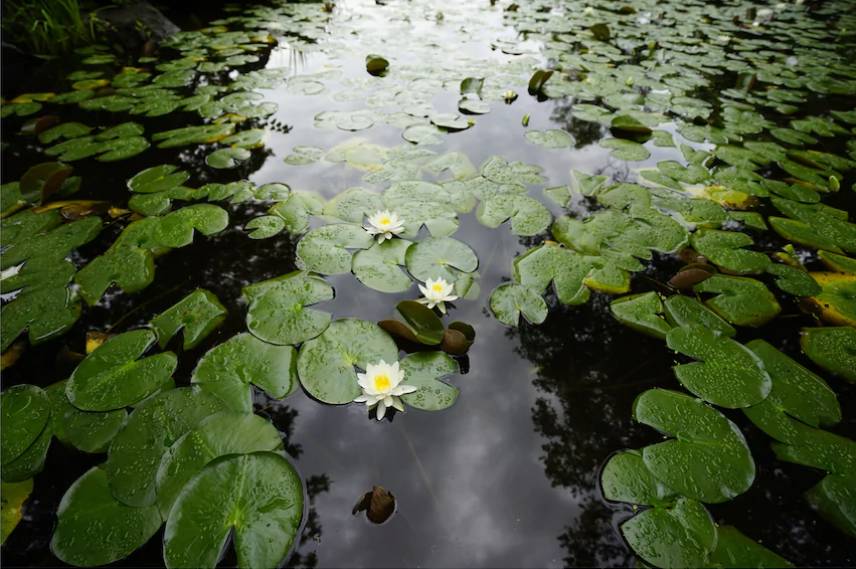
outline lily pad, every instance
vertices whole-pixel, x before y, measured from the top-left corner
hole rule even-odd
[[[243,296],[248,302],[247,327],[253,335],[266,342],[279,345],[298,344],[315,337],[322,333],[330,325],[331,315],[327,312],[307,307],[333,298],[334,294],[333,288],[322,278],[299,271],[295,271],[285,275],[250,285],[244,288]]]
[[[222,400],[231,410],[246,413],[253,412],[253,391],[249,384],[254,384],[262,389],[272,398],[281,399],[293,393],[298,384],[296,365],[297,353],[294,347],[271,345],[247,333],[241,333],[208,351],[199,361],[193,372],[191,381],[199,385],[202,391],[215,396]]]
[[[635,516],[620,526],[621,531],[631,548],[641,559],[655,567],[700,567],[707,566],[709,557],[715,549],[717,541],[717,530],[712,518],[703,505],[696,501],[681,497],[671,508],[651,508]]]
[[[823,272],[815,272],[810,274],[811,278],[821,287],[821,291],[808,300],[817,308],[822,320],[831,324],[856,327],[856,275],[850,274]]]
[[[159,142],[158,148],[171,148],[196,144],[214,143],[220,141],[233,134],[235,124],[228,122],[195,126],[190,126],[159,132],[152,135],[152,141]]]
[[[114,498],[108,485],[107,473],[100,467],[93,467],[77,480],[66,492],[57,511],[58,523],[50,543],[51,551],[61,560],[75,566],[93,566],[109,564],[125,557],[144,544],[155,534],[162,524],[161,516],[155,506],[133,507],[126,505]]]
[[[616,453],[611,456],[605,465],[601,473],[601,484],[604,496],[607,500],[624,502],[636,505],[666,505],[676,498],[675,493],[655,478],[645,464],[642,455],[639,451],[631,450]]]
[[[298,372],[301,383],[310,395],[325,403],[342,404],[352,402],[361,392],[357,382],[355,367],[365,370],[369,363],[376,363],[381,360],[390,363],[398,361],[398,348],[390,336],[374,323],[355,319],[341,319],[333,322],[320,336],[304,343],[300,350],[298,361]]]
[[[847,326],[839,327],[804,328],[801,337],[802,348],[806,355],[820,367],[852,383],[856,383],[856,329]]]
[[[672,327],[662,316],[663,312],[663,304],[658,294],[654,292],[649,292],[622,297],[611,302],[610,308],[616,319],[630,328],[659,339],[665,339],[667,334]]]
[[[714,566],[726,569],[739,569],[748,567],[769,568],[776,568],[793,567],[791,563],[777,554],[749,538],[732,526],[724,525],[717,528],[717,545],[710,558],[710,563]]]
[[[380,55],[372,54],[366,55],[366,70],[371,75],[378,76],[384,74],[387,70],[389,66],[389,61]]]
[[[418,352],[409,355],[401,361],[401,368],[404,372],[404,384],[418,387],[415,392],[402,396],[402,400],[409,406],[426,411],[437,411],[445,409],[453,405],[457,399],[460,390],[440,379],[444,377],[459,373],[459,365],[453,358],[443,352]]]
[[[229,147],[215,150],[206,156],[205,163],[209,166],[216,169],[229,169],[237,167],[239,163],[245,161],[250,158],[251,154],[250,150],[242,147]]]
[[[745,247],[753,244],[753,240],[746,234],[734,231],[722,231],[707,229],[700,229],[691,236],[691,244],[697,251],[721,268],[736,274],[755,274],[762,273],[771,263],[770,259],[763,253],[744,249]]]
[[[852,538],[856,537],[856,482],[852,477],[837,475],[828,475],[806,493],[806,499],[824,518]]]
[[[503,283],[494,289],[490,297],[490,308],[496,318],[505,324],[511,326],[517,326],[521,315],[529,322],[533,324],[540,324],[547,318],[548,308],[544,300],[538,292],[528,287],[513,283]]]
[[[298,266],[304,270],[328,274],[337,274],[350,272],[352,264],[352,255],[349,249],[367,249],[372,246],[374,240],[371,235],[358,225],[348,224],[333,224],[320,227],[309,231],[300,241],[297,246]]]
[[[731,324],[742,326],[759,327],[771,320],[781,311],[780,305],[764,284],[752,278],[715,275],[695,285],[694,290],[698,293],[711,293],[717,295],[705,301],[706,305]]]
[[[691,297],[680,295],[673,295],[668,298],[664,304],[666,319],[675,326],[683,326],[699,325],[719,335],[730,337],[735,336],[737,332],[731,325],[696,299]]]
[[[185,434],[174,443],[162,458],[157,474],[157,501],[162,517],[166,520],[177,497],[184,487],[209,463],[221,456],[266,451],[277,451],[282,454],[283,443],[279,433],[270,421],[260,416],[229,411],[223,411],[206,417],[191,431]]]
[[[754,405],[765,399],[770,392],[772,383],[761,360],[748,348],[726,336],[722,336],[703,326],[694,325],[677,327],[667,333],[667,347],[700,361],[675,366],[674,371],[677,378],[689,391],[706,401],[722,407],[731,408],[739,408]]]
[[[189,179],[190,174],[183,170],[179,170],[177,166],[168,164],[154,166],[141,171],[127,181],[128,189],[135,193],[155,193],[164,192],[180,186]]]
[[[611,156],[620,160],[633,161],[642,161],[650,158],[650,152],[640,143],[629,140],[618,138],[603,139],[599,143],[601,147],[612,150]]]
[[[267,452],[226,456],[208,464],[179,494],[168,519],[164,539],[164,559],[168,567],[184,567],[215,568],[220,560],[230,535],[234,532],[234,542],[238,567],[243,569],[259,567],[277,567],[283,564],[297,536],[304,510],[303,484],[293,466],[281,455]]]
[[[173,383],[171,375],[177,364],[177,358],[171,351],[139,359],[156,341],[156,335],[150,330],[136,330],[112,337],[84,359],[73,372],[66,385],[66,394],[73,405],[84,411],[108,411],[133,405],[156,392],[171,387]]]
[[[638,396],[633,405],[633,414],[635,419],[668,435],[679,437],[645,447],[642,451],[645,464],[656,478],[677,492],[687,497],[709,503],[721,503],[732,499],[750,488],[755,476],[755,465],[743,435],[737,427],[719,412],[699,400],[677,392],[661,389],[651,389]]]
[[[550,129],[542,131],[536,130],[527,131],[525,135],[527,141],[542,147],[549,149],[559,149],[571,147],[574,143],[574,139],[570,134],[563,130],[555,129]]]
[[[127,410],[121,409],[105,412],[89,412],[81,410],[71,404],[66,395],[66,389],[67,381],[62,381],[49,386],[46,391],[51,401],[51,431],[57,439],[86,453],[101,453],[106,451],[111,441],[124,425],[127,418]]]
[[[0,419],[4,427],[0,431],[0,455],[4,464],[11,462],[22,455],[34,443],[49,424],[51,411],[49,399],[44,390],[33,385],[24,384],[11,387],[3,392],[0,396]]]
[[[195,347],[216,329],[223,321],[227,314],[226,308],[222,305],[216,295],[204,289],[197,289],[188,295],[176,304],[151,320],[151,325],[157,336],[159,345],[163,349],[167,344],[179,331],[183,329],[183,350],[189,350]]]
[[[448,283],[454,283],[457,279],[458,272],[470,273],[478,269],[478,259],[474,251],[466,244],[449,237],[430,237],[411,246],[406,252],[406,265],[409,272],[417,279],[424,282],[430,279],[444,278]]]
[[[412,286],[412,279],[402,270],[405,264],[406,254],[412,243],[403,239],[393,239],[380,243],[376,243],[368,249],[358,251],[353,257],[352,269],[357,279],[364,284],[378,291],[387,293],[404,292]]]
[[[109,478],[110,492],[122,503],[139,508],[154,505],[156,498],[156,475],[163,456],[174,442],[197,425],[204,418],[225,408],[225,404],[218,398],[202,392],[197,388],[184,387],[166,391],[146,401],[134,409],[124,427],[111,443],[107,460],[103,467]]]
[[[3,482],[0,485],[0,544],[4,544],[8,537],[23,517],[23,505],[29,497],[33,488],[33,482],[31,478],[23,481],[11,483]]]

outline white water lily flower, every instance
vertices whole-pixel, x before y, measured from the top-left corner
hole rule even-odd
[[[378,242],[382,243],[385,239],[390,239],[404,230],[404,220],[400,218],[397,214],[388,210],[379,211],[368,217],[368,224],[363,226],[366,231],[372,235],[377,237]]]
[[[434,279],[429,279],[425,282],[425,286],[419,285],[419,289],[424,297],[418,301],[425,304],[430,308],[438,307],[442,313],[445,313],[445,302],[455,301],[458,297],[453,294],[454,288],[452,284],[447,282],[441,277]]]
[[[403,412],[404,406],[400,398],[403,395],[417,391],[418,387],[402,384],[405,373],[400,367],[398,361],[388,365],[384,360],[380,360],[377,364],[367,363],[366,373],[357,373],[359,387],[364,392],[353,401],[357,403],[364,403],[370,408],[377,406],[376,415],[378,420],[383,419],[388,408],[392,407]]]

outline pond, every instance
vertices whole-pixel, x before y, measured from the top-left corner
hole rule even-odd
[[[856,554],[856,226],[848,220],[856,205],[856,19],[847,1],[778,3],[569,0],[498,1],[340,0],[334,3],[243,4],[164,41],[156,54],[128,60],[99,45],[87,49],[4,90],[2,200],[3,563],[8,566],[64,565],[300,567],[855,566]]]

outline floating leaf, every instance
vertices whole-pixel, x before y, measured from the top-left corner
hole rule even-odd
[[[298,344],[321,334],[329,325],[331,318],[329,313],[307,307],[320,302],[331,300],[334,294],[332,287],[322,278],[298,271],[294,271],[285,275],[250,285],[244,288],[243,296],[249,303],[247,319],[247,325],[250,332],[261,340],[278,345]]]
[[[764,369],[762,361],[748,348],[728,337],[720,335],[702,325],[676,327],[667,333],[667,347],[700,361],[675,366],[674,371],[677,378],[684,387],[697,396],[720,407],[733,408],[747,407],[758,403],[767,397],[772,387],[771,379]]]
[[[739,569],[748,567],[769,568],[793,567],[791,563],[743,534],[732,526],[725,525],[717,527],[717,545],[710,558],[710,562],[714,566],[726,569],[732,568]]]
[[[173,383],[171,376],[178,362],[172,351],[139,359],[156,341],[156,335],[150,330],[136,330],[114,336],[85,358],[74,371],[68,381],[66,391],[69,400],[74,406],[87,411],[108,411],[133,405],[159,390],[171,387]]]
[[[239,163],[244,161],[250,158],[251,152],[245,148],[241,147],[229,147],[215,150],[206,156],[205,163],[209,166],[216,169],[228,169],[237,167]]]
[[[651,137],[652,131],[649,127],[642,123],[634,117],[627,115],[620,115],[611,119],[610,128],[611,133],[616,137],[632,140],[639,143],[643,143]]]
[[[152,135],[152,141],[159,142],[158,148],[171,148],[195,144],[200,144],[211,143],[220,141],[234,133],[234,124],[229,122],[225,122],[196,126],[189,126],[160,132]]]
[[[191,175],[185,171],[179,169],[174,165],[164,164],[142,170],[130,179],[127,184],[130,191],[137,193],[155,193],[168,191],[181,186]]]
[[[662,316],[663,312],[663,304],[658,294],[654,292],[649,292],[622,297],[611,302],[610,309],[617,320],[635,330],[660,339],[665,339],[671,327]]]
[[[336,404],[351,403],[361,392],[357,382],[355,366],[365,370],[369,363],[377,363],[381,360],[390,363],[397,361],[398,349],[391,337],[374,323],[355,319],[344,319],[335,321],[318,337],[304,343],[300,350],[298,361],[298,373],[302,385],[313,397],[325,403]]]
[[[632,549],[641,559],[655,567],[700,567],[707,566],[708,558],[715,548],[717,540],[717,530],[708,512],[699,502],[681,497],[671,508],[651,508],[635,516],[620,526],[623,535]]]
[[[496,318],[505,324],[511,326],[517,326],[521,313],[528,322],[534,324],[540,324],[547,318],[548,307],[539,293],[531,288],[513,283],[504,283],[495,288],[490,297],[490,308]]]
[[[417,391],[402,396],[402,400],[408,405],[415,408],[428,411],[437,411],[445,409],[453,405],[459,394],[459,390],[440,379],[459,372],[458,362],[443,352],[418,352],[405,357],[401,362],[401,368],[404,372],[405,384],[418,387]]]
[[[633,406],[633,415],[636,420],[666,434],[680,437],[645,447],[642,451],[645,464],[657,479],[684,496],[710,503],[725,502],[746,491],[751,485],[755,476],[755,465],[744,438],[738,428],[719,412],[699,400],[677,392],[661,389],[651,389],[638,396]]]
[[[275,215],[267,215],[251,219],[244,227],[251,239],[264,239],[272,237],[280,233],[285,228],[286,224],[282,217]]]
[[[387,293],[404,292],[412,286],[411,278],[402,270],[405,263],[406,254],[412,243],[403,239],[393,239],[380,243],[376,243],[367,249],[359,251],[353,256],[352,270],[359,281],[373,289]]]
[[[166,519],[177,497],[184,487],[208,464],[218,458],[226,455],[268,451],[277,451],[282,454],[283,443],[279,433],[270,421],[257,415],[240,413],[229,411],[223,411],[206,417],[193,429],[177,440],[164,455],[157,473],[157,502],[162,516]]]
[[[599,143],[601,147],[611,149],[611,156],[620,160],[633,161],[642,161],[650,158],[650,152],[641,144],[634,141],[618,138],[602,139]]]
[[[830,324],[856,327],[856,275],[825,272],[814,272],[809,275],[822,289],[819,293],[809,299],[812,304],[816,307],[822,319]]]
[[[151,320],[151,325],[157,336],[159,345],[163,349],[168,343],[179,331],[183,329],[183,350],[189,350],[195,347],[223,322],[227,314],[226,308],[222,305],[216,295],[204,289],[197,289],[168,309]]]
[[[819,366],[839,376],[852,383],[856,382],[856,329],[846,326],[839,327],[804,328],[801,337],[802,348],[806,355]]]
[[[0,397],[0,421],[4,427],[0,431],[0,454],[3,464],[8,464],[22,455],[27,449],[33,445],[48,425],[51,411],[48,396],[42,389],[33,385],[23,384],[10,387],[3,391]]]
[[[368,249],[374,242],[372,236],[361,227],[357,225],[347,224],[332,224],[311,230],[301,239],[297,246],[298,266],[304,270],[328,274],[346,273],[351,271],[352,261],[352,255],[347,249]]]
[[[856,536],[856,482],[852,477],[837,475],[828,475],[806,493],[806,500],[827,520],[852,538]]]
[[[265,391],[271,398],[281,399],[294,392],[298,384],[296,365],[297,353],[294,347],[270,345],[250,334],[242,333],[211,349],[202,357],[193,372],[191,381],[200,385],[201,390],[219,398],[232,410],[247,413],[253,412],[253,391],[249,384],[256,385]]]
[[[244,569],[258,567],[277,567],[283,564],[298,534],[304,510],[303,484],[293,466],[281,455],[267,452],[227,456],[210,463],[181,491],[167,521],[164,539],[164,559],[168,567],[185,567],[214,568],[220,560],[229,536],[233,531],[238,567]],[[211,528],[210,532],[198,530],[203,527]]]
[[[105,452],[109,444],[118,432],[124,425],[127,417],[125,408],[106,412],[89,412],[81,410],[71,404],[66,395],[67,380],[50,385],[46,390],[51,402],[51,422],[50,427],[53,434],[57,439],[86,453],[98,453]]]
[[[100,467],[93,467],[73,483],[66,492],[57,511],[58,523],[50,543],[51,551],[61,560],[72,565],[87,566],[105,565],[125,557],[144,544],[155,534],[162,524],[161,516],[155,506],[131,507],[117,500],[111,493],[106,472]]]
[[[705,304],[730,323],[740,326],[749,326],[756,327],[761,326],[769,321],[779,313],[781,309],[774,296],[769,291],[764,284],[751,278],[715,275],[694,286],[696,293],[712,293],[717,295],[706,300]]]
[[[559,149],[571,147],[574,142],[574,138],[564,130],[552,129],[542,131],[534,130],[526,132],[525,136],[528,141],[539,146],[549,149]]]
[[[435,312],[424,304],[416,301],[406,300],[398,303],[396,307],[396,311],[404,321],[414,340],[425,345],[439,345],[443,339],[444,327],[442,322]]]
[[[728,337],[736,336],[736,330],[719,316],[696,299],[691,297],[679,295],[673,295],[667,299],[664,305],[666,318],[671,324],[681,327],[699,325],[717,334]]]
[[[601,484],[604,496],[607,500],[624,502],[636,505],[661,505],[666,504],[677,496],[661,482],[656,479],[646,467],[641,453],[633,450],[613,454],[607,462],[601,473]]]
[[[3,482],[0,486],[0,544],[4,544],[8,537],[23,517],[23,505],[29,497],[33,488],[33,483],[32,478],[24,481],[11,483]]]
[[[746,234],[734,231],[722,231],[707,229],[700,229],[691,236],[691,243],[695,250],[721,268],[736,274],[755,274],[762,273],[771,263],[770,259],[763,253],[747,250],[742,248],[753,244],[753,240]]]
[[[457,280],[458,271],[469,273],[475,271],[478,266],[478,259],[474,251],[466,244],[449,237],[431,237],[417,243],[406,250],[406,263],[408,271],[417,279],[424,282],[430,279],[442,278],[451,284]]]
[[[193,388],[186,387],[169,390],[149,399],[134,409],[125,426],[116,436],[111,444],[107,460],[103,467],[109,478],[110,490],[117,499],[130,506],[141,507],[153,505],[156,499],[155,478],[163,456],[172,444],[184,434],[192,429],[204,418],[225,408],[225,404],[218,398]]]

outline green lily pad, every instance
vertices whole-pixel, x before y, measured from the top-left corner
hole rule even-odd
[[[856,482],[852,477],[837,475],[828,475],[806,493],[806,498],[811,506],[817,510],[821,516],[852,538],[856,538]]]
[[[284,162],[290,165],[296,166],[312,164],[319,161],[324,156],[325,152],[322,148],[311,146],[299,145],[292,148],[292,152],[284,158]]]
[[[412,334],[413,338],[421,344],[434,346],[440,344],[443,339],[445,329],[441,320],[437,315],[434,310],[428,308],[426,305],[416,301],[406,300],[398,303],[396,307],[396,311],[404,321],[403,325],[405,325]]]
[[[36,439],[23,453],[13,460],[0,464],[0,477],[5,482],[19,482],[31,478],[42,471],[52,439],[52,431],[49,424],[39,435]]]
[[[173,384],[171,375],[177,364],[177,358],[171,351],[139,359],[156,341],[156,335],[150,330],[136,330],[112,337],[89,355],[77,366],[68,381],[66,391],[69,401],[83,411],[108,411],[134,405],[157,391],[170,388]]]
[[[247,149],[259,147],[263,145],[263,141],[266,130],[257,128],[240,131],[221,140],[221,143],[235,147]]]
[[[642,161],[650,158],[650,152],[641,144],[637,142],[620,138],[602,139],[599,143],[601,147],[612,150],[611,156],[617,159],[629,161]]]
[[[620,526],[623,535],[634,552],[644,561],[655,567],[673,568],[682,567],[707,567],[709,557],[716,547],[717,539],[717,530],[712,518],[703,505],[696,501],[682,497],[670,508],[651,508],[635,516]]]
[[[33,482],[31,478],[20,482],[8,483],[3,481],[0,485],[0,544],[4,544],[6,540],[23,517],[23,505],[29,497],[33,488]]]
[[[3,427],[0,431],[0,456],[4,464],[11,462],[22,455],[38,438],[48,425],[51,413],[50,402],[44,390],[33,385],[24,384],[14,386],[2,392],[0,396],[0,417]]]
[[[459,364],[445,352],[437,352],[419,352],[408,355],[401,362],[401,368],[404,372],[404,383],[419,388],[415,392],[404,395],[402,399],[408,406],[427,411],[439,411],[452,406],[456,401],[460,390],[440,379],[444,377],[459,373]]]
[[[820,367],[852,383],[856,383],[856,329],[846,326],[839,327],[804,328],[801,337],[801,346],[806,355]]]
[[[812,275],[802,267],[793,266],[786,264],[772,263],[766,267],[766,272],[775,276],[775,282],[777,287],[781,290],[795,296],[801,296],[805,297],[815,295],[822,292],[821,287]]]
[[[654,292],[649,292],[622,297],[611,302],[610,308],[614,317],[623,324],[642,333],[661,339],[665,339],[667,334],[672,327],[662,316],[663,312],[663,304],[658,294]]]
[[[133,192],[138,193],[155,193],[168,191],[180,186],[189,179],[190,174],[183,170],[179,170],[175,165],[164,164],[157,166],[151,167],[141,171],[127,181],[128,189]]]
[[[272,237],[282,232],[286,228],[286,223],[283,218],[276,215],[267,215],[255,218],[249,221],[244,227],[251,239],[264,239]]]
[[[718,266],[732,273],[741,274],[755,274],[762,273],[771,262],[768,256],[762,253],[743,249],[745,247],[753,244],[753,240],[746,234],[734,231],[723,231],[708,229],[700,229],[691,236],[691,244],[696,250]]]
[[[214,143],[220,141],[233,134],[234,130],[234,124],[229,122],[184,127],[160,132],[152,135],[152,141],[159,142],[158,148],[171,148],[196,144]]]
[[[365,370],[369,363],[376,363],[381,360],[391,364],[398,360],[398,348],[390,336],[374,323],[355,319],[341,319],[333,322],[320,336],[304,343],[300,350],[298,361],[298,373],[302,385],[313,397],[325,403],[342,404],[352,402],[361,392],[357,382],[355,366]]]
[[[412,276],[423,282],[429,279],[443,278],[450,283],[454,283],[458,277],[459,272],[470,273],[478,269],[478,259],[474,251],[466,244],[449,237],[430,237],[411,246],[406,252],[406,266]]]
[[[179,494],[168,519],[164,539],[164,559],[168,567],[183,567],[214,568],[220,560],[229,537],[233,531],[238,567],[244,569],[258,567],[277,567],[283,564],[297,536],[304,510],[303,484],[293,466],[281,455],[267,452],[223,457],[208,464]]]
[[[524,193],[510,192],[508,193],[497,193],[483,199],[476,210],[476,216],[479,222],[490,228],[496,228],[507,220],[511,220],[511,230],[515,235],[529,236],[536,235],[546,230],[552,221],[552,214],[538,201]]]
[[[563,130],[555,129],[549,129],[543,131],[535,130],[527,131],[525,137],[529,142],[548,149],[559,149],[571,147],[574,143],[574,138],[570,134]]]
[[[329,326],[331,317],[329,313],[307,307],[320,302],[331,300],[334,294],[333,288],[322,278],[299,271],[295,271],[285,275],[250,285],[244,288],[243,296],[248,302],[247,326],[250,332],[261,340],[278,345],[298,344],[319,335]]]
[[[715,275],[694,286],[694,292],[699,293],[711,293],[717,295],[705,301],[706,305],[731,324],[742,326],[759,327],[771,320],[781,311],[779,304],[764,284],[752,278]]]
[[[633,416],[638,421],[676,438],[645,447],[642,451],[645,464],[658,480],[682,495],[708,503],[718,503],[730,500],[746,491],[751,485],[755,476],[755,465],[743,435],[735,425],[720,413],[699,400],[677,392],[660,389],[651,389],[638,396],[633,406]]]
[[[772,385],[771,379],[764,369],[762,361],[748,348],[726,336],[721,336],[706,327],[695,325],[677,327],[668,332],[666,339],[669,348],[700,361],[675,366],[674,371],[679,382],[691,392],[706,401],[722,407],[731,408],[740,408],[754,405],[765,399],[770,392]]]
[[[189,350],[195,347],[216,329],[223,321],[227,314],[226,308],[222,305],[216,295],[204,289],[197,289],[177,303],[151,320],[151,326],[157,336],[159,345],[163,349],[168,343],[179,331],[183,329],[183,350]]]
[[[785,414],[813,427],[829,426],[838,423],[841,419],[841,410],[835,392],[831,390],[823,379],[785,355],[763,340],[757,339],[748,343],[747,347],[759,357],[772,380],[772,388],[768,397],[759,403],[743,410],[749,419],[772,438],[785,442],[793,441],[792,423],[786,420]]]
[[[251,154],[250,150],[237,146],[235,147],[222,148],[213,151],[205,157],[205,163],[209,166],[216,169],[229,169],[237,167],[239,163],[245,161],[250,158]]]
[[[627,139],[641,143],[651,137],[652,129],[647,126],[632,116],[626,115],[619,115],[612,119],[610,125],[610,130],[614,137]]]
[[[174,443],[164,455],[157,473],[157,503],[163,518],[167,520],[174,502],[184,487],[208,464],[217,458],[227,455],[267,451],[277,451],[282,454],[283,443],[279,433],[270,421],[260,416],[229,411],[221,411],[205,418],[191,431],[187,432]]]
[[[358,251],[353,257],[352,269],[357,279],[364,284],[378,291],[387,293],[404,292],[412,286],[412,279],[402,270],[405,264],[406,254],[412,243],[403,239],[393,239],[380,243],[376,243],[367,249]]]
[[[367,249],[372,246],[374,240],[371,235],[358,225],[346,224],[332,224],[310,230],[300,241],[297,246],[298,266],[304,270],[328,274],[337,274],[350,272],[352,264],[352,254],[348,249]]]
[[[39,134],[39,141],[43,144],[50,144],[60,139],[72,139],[87,135],[92,131],[92,127],[86,125],[78,122],[65,122],[50,128],[44,131]]]
[[[664,304],[666,319],[675,326],[683,326],[699,325],[719,335],[730,337],[736,336],[736,330],[719,316],[696,299],[691,297],[679,295],[673,295],[668,298]]]
[[[298,191],[292,192],[286,201],[277,203],[268,212],[283,219],[284,223],[284,228],[292,234],[300,234],[305,232],[309,227],[310,220],[312,215],[317,215],[321,213],[324,203],[323,199],[315,193]]]
[[[732,526],[724,525],[717,528],[717,545],[710,558],[711,566],[720,567],[724,569],[739,569],[748,567],[767,568],[774,568],[793,567],[791,563],[777,554],[749,538]]]
[[[104,565],[122,559],[144,544],[155,534],[162,524],[161,516],[155,506],[131,507],[117,500],[111,493],[106,472],[100,467],[93,467],[77,480],[66,492],[57,511],[58,522],[50,543],[51,551],[61,560],[75,566],[91,566]]]
[[[817,309],[822,320],[834,325],[842,325],[856,327],[856,275],[825,272],[814,272],[809,275],[821,288],[809,300]]]
[[[601,473],[601,484],[604,496],[607,500],[624,502],[636,505],[666,505],[676,498],[674,492],[655,478],[645,464],[642,455],[639,451],[630,450],[616,453],[611,456],[605,465]]]
[[[443,131],[433,124],[417,124],[406,127],[402,133],[402,137],[407,141],[419,145],[434,145],[442,143],[444,134]]]
[[[81,410],[71,404],[66,395],[66,389],[67,381],[61,381],[49,386],[46,390],[51,402],[51,429],[54,436],[62,442],[88,453],[98,453],[105,452],[111,441],[124,425],[127,418],[127,411],[123,409],[104,412],[89,412]]]
[[[134,409],[125,426],[116,436],[111,443],[107,460],[103,467],[109,478],[110,490],[115,498],[130,506],[143,507],[155,504],[156,496],[155,480],[163,456],[174,442],[197,425],[204,418],[225,408],[225,404],[218,398],[202,392],[198,389],[186,387],[169,390],[149,399]]]
[[[513,283],[503,283],[495,288],[490,297],[490,308],[496,318],[501,322],[510,326],[517,326],[521,313],[528,322],[534,324],[540,324],[547,318],[548,308],[544,300],[538,292],[528,287]]]
[[[297,353],[294,347],[271,345],[247,333],[241,333],[208,351],[199,361],[193,372],[191,381],[199,385],[202,391],[215,396],[222,400],[231,410],[246,413],[253,412],[253,391],[249,384],[254,384],[262,389],[272,398],[281,399],[293,393],[298,384],[296,365]]]

